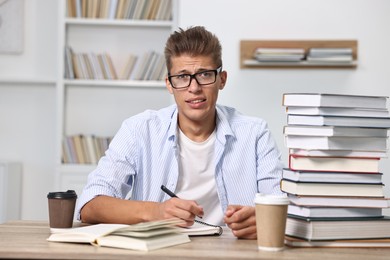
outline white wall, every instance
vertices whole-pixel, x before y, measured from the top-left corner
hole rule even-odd
[[[281,102],[282,92],[323,92],[376,95],[390,95],[389,87],[390,76],[386,62],[390,59],[390,53],[386,51],[390,45],[390,36],[388,28],[390,21],[390,1],[384,0],[297,0],[293,1],[283,0],[266,1],[262,0],[202,0],[190,1],[186,0],[179,3],[179,26],[184,27],[192,25],[204,25],[219,37],[223,46],[224,67],[228,72],[228,84],[220,96],[220,103],[234,106],[246,114],[262,117],[268,121],[285,159],[287,151],[283,144],[282,128],[285,123],[285,115]],[[9,83],[6,78],[25,78],[52,79],[56,78],[57,14],[57,1],[45,0],[25,0],[25,49],[22,55],[0,55],[0,159],[22,161],[24,168],[22,219],[47,219],[47,193],[53,189],[55,140],[55,94],[54,83],[37,84]],[[240,39],[357,39],[359,43],[359,64],[357,69],[339,70],[287,70],[283,69],[261,70],[240,70],[239,65],[239,43]],[[386,194],[390,197],[390,158],[381,161],[386,187]]]
[[[57,32],[57,1],[45,0],[30,0],[24,2],[24,48],[23,53],[16,55],[8,55],[0,54],[0,159],[8,161],[18,161],[23,163],[22,208],[21,215],[22,219],[47,219],[47,192],[51,190],[53,185],[55,169],[55,111],[56,107],[54,81],[57,69],[56,64]],[[36,84],[23,83],[33,80]]]

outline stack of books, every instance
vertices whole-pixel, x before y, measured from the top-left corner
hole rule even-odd
[[[283,169],[283,178],[281,182],[281,189],[288,194],[291,204],[289,205],[286,232],[286,244],[294,246],[373,246],[374,242],[383,246],[390,246],[389,240],[383,240],[390,237],[390,217],[383,216],[382,209],[390,207],[389,200],[384,195],[384,186],[379,166],[380,160],[387,157],[387,148],[388,130],[390,126],[390,119],[387,107],[387,97],[381,96],[365,96],[311,93],[289,93],[283,95],[283,104],[286,108],[287,116],[287,124],[284,128],[285,143],[289,151],[288,168]]]
[[[305,50],[302,48],[257,48],[254,53],[254,59],[260,62],[298,62],[304,59],[305,55]]]
[[[315,64],[334,63],[345,63],[349,64],[353,62],[353,52],[352,48],[310,48],[307,55],[306,60],[311,63]]]

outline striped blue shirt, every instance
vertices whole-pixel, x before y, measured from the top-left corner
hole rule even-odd
[[[110,144],[105,154],[100,160],[96,169],[89,174],[87,183],[78,201],[77,210],[79,218],[80,209],[89,201],[100,194],[124,199],[130,196],[134,200],[162,202],[170,198],[159,188],[163,185],[167,186],[170,190],[175,191],[179,174],[178,166],[177,123],[178,112],[176,104],[157,111],[148,110],[125,120]],[[256,193],[281,194],[280,183],[283,167],[280,153],[265,121],[259,118],[246,116],[241,114],[233,108],[217,105],[216,136],[214,157],[216,186],[223,213],[229,204],[244,205],[252,205]]]

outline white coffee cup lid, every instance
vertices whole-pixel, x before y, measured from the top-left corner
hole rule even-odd
[[[285,195],[273,195],[257,193],[255,199],[254,198],[254,203],[259,204],[278,205],[284,205],[289,204],[289,200],[287,196]]]

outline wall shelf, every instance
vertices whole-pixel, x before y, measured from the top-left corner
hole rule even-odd
[[[242,40],[240,43],[240,68],[245,69],[256,69],[279,68],[295,68],[299,69],[304,68],[322,69],[329,68],[338,68],[342,69],[349,68],[357,68],[358,53],[358,44],[357,40]],[[301,48],[305,50],[305,54],[307,54],[310,48],[352,48],[352,53],[353,61],[348,63],[332,62],[321,63],[304,60],[296,62],[261,62],[254,59],[253,57],[254,51],[258,48]]]

